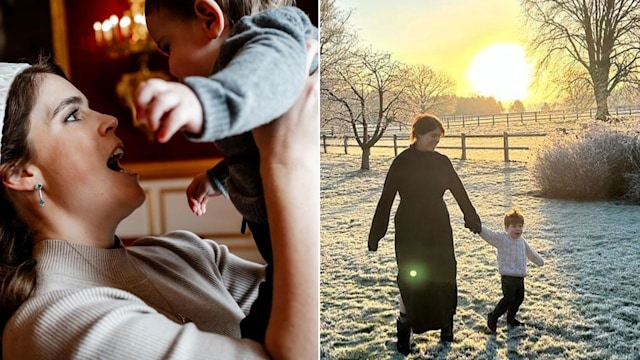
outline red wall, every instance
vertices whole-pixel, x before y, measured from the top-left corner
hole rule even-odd
[[[123,73],[138,71],[138,62],[134,57],[111,59],[97,48],[92,25],[96,21],[101,21],[113,14],[120,16],[129,7],[128,0],[87,1],[83,0],[66,0],[66,10],[71,80],[88,98],[93,109],[116,116],[119,121],[118,135],[125,144],[125,162],[165,161],[173,160],[209,158],[219,155],[213,144],[188,142],[182,135],[174,136],[168,144],[160,144],[148,141],[144,135],[132,125],[132,119],[128,108],[121,104],[115,91],[116,85]],[[298,0],[298,6],[308,13],[313,22],[317,25],[318,13],[318,0]],[[151,59],[149,67],[153,70],[161,69],[167,71],[166,59],[157,53]]]

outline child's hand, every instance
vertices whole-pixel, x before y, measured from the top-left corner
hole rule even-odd
[[[206,205],[209,198],[221,195],[221,194],[211,182],[205,172],[200,174],[196,175],[188,187],[186,193],[189,206],[193,213],[200,216],[206,213]]]
[[[184,130],[196,134],[201,133],[203,124],[203,109],[195,93],[186,85],[176,82],[170,82],[160,79],[150,79],[139,86],[134,95],[134,100],[136,107],[137,120],[151,131],[157,131],[156,137],[159,142],[166,143],[178,130]]]

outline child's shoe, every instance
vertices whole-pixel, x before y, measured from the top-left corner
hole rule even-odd
[[[494,317],[492,313],[489,313],[487,317],[487,327],[490,333],[492,334],[496,333],[497,327],[497,318]]]
[[[397,339],[398,337],[397,345],[397,349],[401,354],[406,355],[410,354],[410,346],[411,328],[408,322],[402,321],[399,317],[397,320]]]
[[[507,324],[512,327],[516,327],[525,326],[525,323],[522,322],[518,320],[515,317],[511,319],[507,319]]]

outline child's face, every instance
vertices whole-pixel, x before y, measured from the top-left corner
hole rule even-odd
[[[509,235],[512,239],[517,239],[522,236],[524,224],[520,223],[518,224],[510,224],[505,227],[505,230]]]
[[[146,19],[150,35],[158,47],[169,59],[170,73],[181,80],[188,76],[200,76],[207,77],[211,74],[219,53],[220,47],[228,32],[215,39],[211,39],[201,22],[197,19],[191,20],[185,20],[171,15],[162,9],[148,15]]]

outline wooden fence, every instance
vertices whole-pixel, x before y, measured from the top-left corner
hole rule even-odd
[[[506,130],[503,134],[485,135],[467,135],[463,133],[459,135],[448,135],[447,138],[460,138],[460,146],[438,146],[439,149],[457,149],[461,150],[461,160],[467,160],[467,150],[499,150],[503,152],[505,162],[511,161],[509,154],[511,150],[530,150],[529,146],[510,146],[509,139],[518,138],[545,137],[546,133],[515,133],[509,134]],[[394,134],[393,136],[383,136],[379,142],[373,147],[380,148],[392,148],[396,157],[399,150],[408,146],[408,140],[401,140],[406,145],[399,144],[398,136]],[[322,145],[324,153],[327,153],[327,147],[344,147],[344,154],[348,154],[348,147],[360,147],[357,143],[349,144],[349,137],[345,135],[342,139],[342,144],[332,144],[327,142],[328,137],[325,133],[322,137]],[[493,138],[502,139],[502,146],[471,146],[467,145],[467,140],[472,138],[485,139]],[[393,145],[377,145],[385,139],[393,141]]]
[[[595,118],[595,108],[585,112],[575,113],[562,110],[544,111],[536,111],[517,113],[507,113],[484,115],[444,115],[439,117],[446,129],[485,127],[490,127],[497,126],[509,128],[511,126],[531,126],[535,128],[539,125],[575,123]],[[617,107],[610,109],[610,115],[617,117],[640,117],[640,106],[626,106],[624,107]],[[321,133],[326,134],[331,137],[338,136],[341,134],[350,134],[352,130],[350,123],[347,127],[334,129],[332,126],[327,129],[321,129]],[[410,128],[409,125],[397,122],[387,129],[386,134],[403,134],[408,132]],[[356,124],[357,132],[362,133],[362,128],[360,124]]]
[[[481,126],[494,126],[498,124],[502,124],[508,126],[512,124],[551,123],[561,123],[585,120],[594,119],[595,115],[595,108],[591,110],[577,113],[573,113],[562,110],[550,111],[536,111],[516,113],[507,113],[488,115],[447,115],[439,117],[443,123],[448,129],[454,127]],[[610,110],[610,114],[615,117],[628,116],[640,116],[640,107],[634,106],[627,106],[625,107],[616,107]]]

